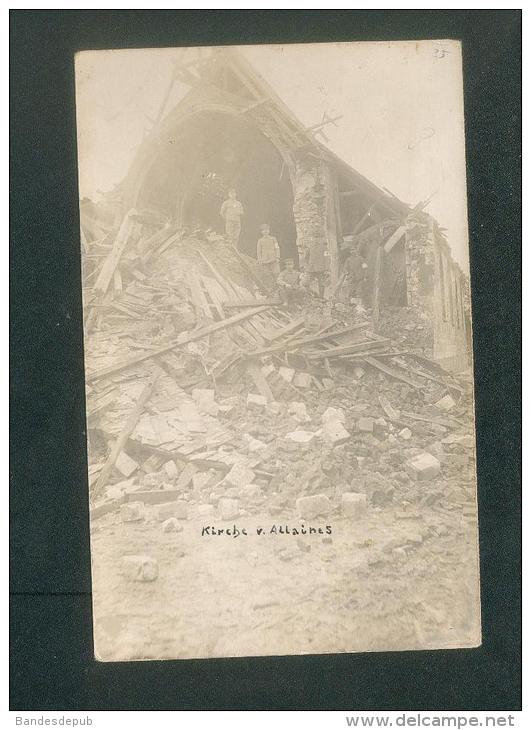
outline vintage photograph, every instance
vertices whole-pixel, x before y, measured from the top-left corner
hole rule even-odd
[[[144,660],[461,648],[481,645],[471,312],[469,275],[461,43],[441,40],[86,51],[76,54],[76,100],[83,291],[86,403],[95,658],[101,661]]]

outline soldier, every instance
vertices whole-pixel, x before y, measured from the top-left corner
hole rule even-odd
[[[264,224],[259,227],[262,235],[257,244],[257,259],[259,263],[263,268],[267,278],[267,285],[272,288],[280,272],[280,252],[279,245],[276,238],[270,235],[270,228],[268,224]]]
[[[237,193],[235,189],[230,189],[228,193],[229,198],[223,202],[219,213],[225,222],[225,229],[226,235],[229,241],[233,246],[237,247],[241,229],[241,219],[244,214],[244,210],[242,204],[237,198]]]
[[[300,285],[300,272],[295,269],[293,259],[286,259],[284,263],[285,267],[278,277],[277,282],[279,289],[279,294],[282,304],[289,306],[300,301],[302,297],[302,291]]]

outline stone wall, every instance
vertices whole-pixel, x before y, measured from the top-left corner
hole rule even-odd
[[[322,264],[322,270],[332,271],[332,279],[337,271],[338,232],[336,226],[336,197],[333,174],[324,161],[312,155],[305,155],[296,160],[295,165],[293,184],[294,201],[293,210],[297,234],[297,246],[299,250],[299,257],[307,262],[312,260],[314,269]]]
[[[466,279],[452,258],[448,246],[435,232],[433,219],[429,219],[424,223],[409,223],[406,238],[406,270],[409,307],[426,312],[433,327],[433,358],[448,369],[459,370],[467,366],[470,356],[470,344],[468,340],[467,307],[468,285]]]

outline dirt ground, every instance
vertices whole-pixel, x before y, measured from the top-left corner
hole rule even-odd
[[[464,647],[478,646],[478,600],[475,496],[471,493],[445,508],[371,508],[363,519],[354,520],[337,513],[305,525],[332,527],[332,536],[316,534],[302,536],[269,533],[273,525],[300,528],[301,522],[294,513],[278,517],[267,513],[241,516],[236,521],[222,522],[215,513],[206,519],[192,510],[189,519],[180,521],[182,532],[164,533],[153,505],[142,522],[121,524],[119,514],[107,514],[92,525],[92,536],[96,655],[100,660],[115,660],[270,655]],[[121,558],[132,554],[153,556],[159,563],[159,577],[151,582],[131,582],[122,574]],[[203,526],[247,528],[247,536],[201,535]],[[260,525],[265,533],[255,533]]]

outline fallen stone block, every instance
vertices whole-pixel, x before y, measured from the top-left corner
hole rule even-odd
[[[265,396],[260,395],[252,393],[247,394],[247,406],[252,407],[265,408],[267,405],[267,400]]]
[[[222,520],[230,520],[234,519],[238,516],[239,512],[239,502],[237,499],[223,498],[219,502],[218,506],[220,511],[220,516]]]
[[[440,472],[441,466],[439,460],[431,454],[425,452],[411,458],[406,462],[405,467],[407,471],[413,479],[421,481],[422,480],[429,480],[435,478]]]
[[[406,427],[402,429],[399,433],[399,435],[402,439],[407,440],[411,439],[412,435],[412,433],[410,429]]]
[[[204,414],[216,416],[219,410],[219,406],[215,401],[215,391],[211,389],[203,389],[197,388],[192,390],[192,397],[197,406],[198,411],[202,414]]]
[[[373,432],[374,424],[374,419],[369,417],[361,417],[358,421],[358,430],[362,432],[371,433]]]
[[[296,509],[300,517],[305,520],[311,520],[319,516],[324,516],[328,515],[331,509],[330,499],[325,495],[320,494],[297,498],[296,502]]]
[[[354,368],[354,373],[357,379],[361,379],[365,374],[365,370],[361,367],[358,366]]]
[[[145,516],[145,510],[143,502],[127,502],[129,503],[122,504],[120,508],[120,516],[122,522],[137,522],[143,520]]]
[[[312,384],[312,377],[309,373],[301,372],[296,372],[292,381],[294,386],[300,388],[310,388]]]
[[[293,442],[300,443],[307,443],[311,441],[315,437],[315,433],[301,430],[297,430],[286,434],[286,438]]]
[[[242,500],[246,501],[253,501],[262,498],[263,494],[262,490],[260,486],[255,484],[249,484],[242,488],[239,493]]]
[[[116,469],[124,476],[128,478],[139,468],[139,464],[130,457],[123,451],[119,453],[115,463]]]
[[[426,450],[436,458],[440,461],[444,459],[445,455],[444,447],[441,442],[437,441],[428,446]]]
[[[215,510],[215,506],[211,504],[199,504],[197,507],[197,511],[200,517],[207,517],[213,514]]]
[[[434,404],[437,409],[445,411],[449,411],[455,407],[456,403],[452,397],[448,394],[442,398]]]
[[[288,405],[288,413],[294,417],[298,422],[302,423],[306,423],[312,421],[307,412],[306,404],[302,402],[290,402]]]
[[[456,435],[452,434],[442,439],[442,444],[456,444],[462,446],[466,448],[473,448],[475,445],[475,441],[474,436],[469,434],[465,435]]]
[[[143,475],[142,482],[143,486],[150,488],[160,488],[162,484],[166,483],[168,479],[168,476],[165,470],[160,470],[162,471],[153,472]]]
[[[178,519],[187,519],[188,515],[188,503],[183,500],[177,500],[177,501],[160,505],[157,510],[157,517],[159,521],[165,521],[172,517]]]
[[[165,463],[163,467],[164,472],[165,472],[169,479],[173,480],[173,479],[177,478],[180,472],[174,461],[170,460]]]
[[[247,443],[248,451],[253,452],[264,450],[268,446],[264,442],[259,440],[255,438],[249,434],[244,434],[243,438]]]
[[[328,421],[323,424],[322,433],[324,439],[329,443],[335,446],[350,440],[350,433],[346,430],[341,422],[337,421]]]
[[[332,422],[337,422],[344,423],[346,419],[345,413],[343,409],[332,407],[328,407],[323,413],[321,418],[323,423]]]
[[[240,464],[234,464],[230,471],[227,474],[224,481],[233,486],[240,488],[253,482],[256,474],[249,468]]]
[[[177,532],[182,532],[183,528],[182,526],[175,517],[171,517],[164,521],[162,525],[162,529],[164,533]]]
[[[135,555],[123,557],[122,564],[123,575],[127,580],[139,582],[151,582],[157,579],[159,574],[159,570],[157,561],[149,556]]]
[[[359,518],[365,515],[367,510],[367,499],[365,494],[352,492],[344,492],[341,497],[341,509],[343,514],[356,518]]]
[[[290,383],[292,382],[295,375],[295,371],[294,369],[283,366],[281,366],[278,371],[279,374],[286,382]]]
[[[269,363],[270,364],[263,365],[261,368],[262,373],[266,379],[271,373],[275,372],[275,367],[273,364]]]
[[[208,472],[200,472],[193,474],[192,479],[193,490],[200,490],[209,484],[212,480],[212,474],[209,470]]]
[[[282,404],[276,401],[271,401],[267,403],[266,412],[269,413],[273,415],[277,415],[281,413],[282,409]]]

